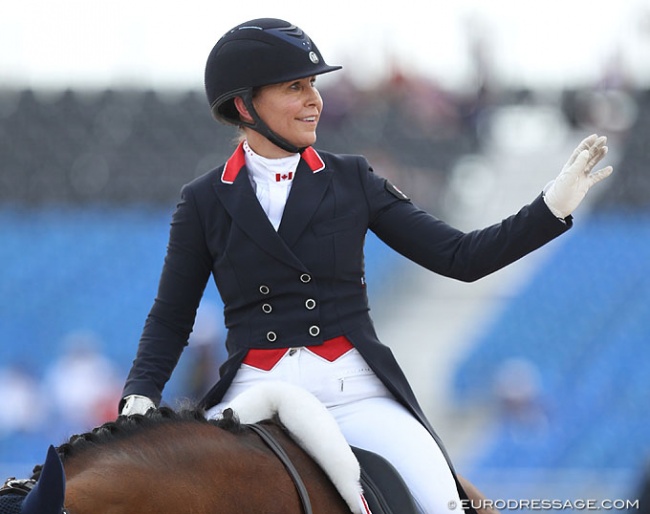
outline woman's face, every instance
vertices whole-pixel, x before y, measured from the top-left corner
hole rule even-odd
[[[253,99],[254,106],[261,119],[268,125],[271,130],[295,146],[300,147],[308,147],[316,142],[316,129],[323,106],[323,101],[315,85],[315,76],[301,79],[262,87]],[[248,142],[252,149],[261,155],[268,157],[282,157],[290,153],[281,149],[256,132],[248,131]]]

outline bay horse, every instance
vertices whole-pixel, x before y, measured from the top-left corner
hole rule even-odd
[[[151,410],[145,415],[121,416],[86,433],[74,436],[57,448],[50,447],[45,463],[34,468],[33,476],[27,480],[8,480],[0,494],[0,514],[218,514],[343,514],[371,512],[361,492],[361,482],[334,485],[341,476],[360,473],[358,462],[347,445],[349,453],[331,457],[336,451],[336,438],[325,450],[324,461],[309,450],[310,441],[297,444],[295,434],[289,434],[282,420],[282,414],[251,424],[242,423],[238,417],[265,416],[278,410],[272,406],[265,410],[253,405],[254,415],[247,412],[249,404],[240,402],[237,414],[226,408],[221,419],[207,420],[203,411],[191,408],[176,411],[166,407]],[[309,405],[298,408],[302,417],[314,417],[321,406]],[[329,418],[316,419],[321,433],[317,438],[332,431]],[[394,512],[380,507],[373,514]],[[258,391],[251,391],[250,398],[259,398]],[[356,467],[349,465],[349,456],[355,459]]]

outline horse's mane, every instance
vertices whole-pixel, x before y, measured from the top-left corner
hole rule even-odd
[[[61,460],[65,463],[66,459],[76,456],[88,450],[113,442],[126,439],[132,435],[164,425],[189,423],[196,424],[211,425],[232,433],[239,433],[244,430],[238,419],[229,408],[224,411],[221,418],[216,420],[206,418],[203,410],[193,407],[187,407],[177,410],[167,407],[162,407],[155,409],[151,409],[145,415],[118,416],[116,420],[107,422],[85,433],[74,435],[66,442],[56,448]],[[33,470],[32,480],[37,480],[40,475],[42,465],[36,465]]]

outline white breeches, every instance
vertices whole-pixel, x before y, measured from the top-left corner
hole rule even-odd
[[[461,505],[453,476],[441,450],[431,435],[417,419],[396,400],[374,373],[355,348],[332,363],[303,348],[297,348],[288,353],[271,371],[263,371],[247,365],[242,365],[222,402],[208,411],[208,417],[218,417],[232,399],[249,387],[267,379],[284,381],[304,388],[317,397],[327,408],[336,420],[344,436],[350,445],[371,451],[384,457],[395,467],[409,487],[421,511],[426,514],[450,514],[449,504],[452,500]]]

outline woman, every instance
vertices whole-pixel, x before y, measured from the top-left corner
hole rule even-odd
[[[591,185],[611,173],[611,168],[591,172],[607,151],[604,138],[591,136],[582,142],[556,180],[530,205],[495,226],[464,234],[418,209],[403,193],[374,172],[364,157],[336,155],[312,148],[323,103],[314,83],[317,76],[341,68],[327,65],[313,42],[298,28],[280,19],[256,19],[233,28],[218,41],[208,58],[205,77],[207,94],[215,119],[241,127],[244,138],[227,163],[186,185],[172,222],[168,248],[157,297],[144,328],[137,355],[123,391],[122,414],[142,413],[157,403],[187,341],[202,294],[211,273],[224,303],[229,358],[221,370],[221,378],[201,403],[214,416],[238,393],[263,380],[285,380],[310,390],[330,409],[349,443],[385,456],[402,474],[422,512],[447,512],[449,503],[474,492],[461,484],[439,439],[424,414],[390,350],[380,343],[370,320],[363,266],[363,242],[368,228],[399,253],[434,272],[463,281],[473,281],[506,266],[571,228],[571,215]]]

